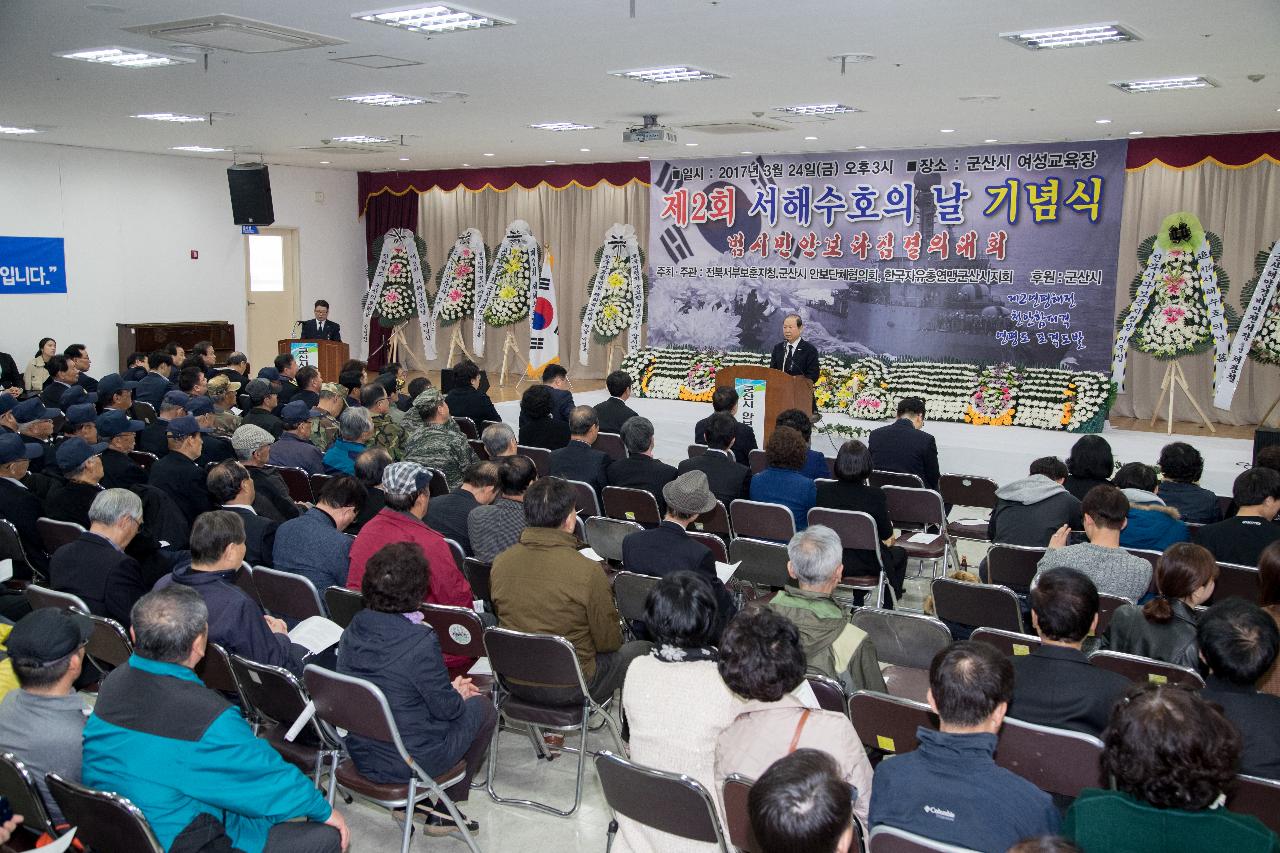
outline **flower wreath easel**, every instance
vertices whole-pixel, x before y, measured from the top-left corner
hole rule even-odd
[[[606,233],[604,243],[595,255],[597,271],[588,287],[588,299],[581,315],[579,361],[584,366],[588,366],[590,345],[594,342],[607,346],[605,373],[611,373],[619,345],[615,342],[625,329],[627,336],[625,355],[634,353],[640,348],[641,328],[647,318],[646,296],[649,283],[644,273],[645,254],[638,244],[634,226],[615,223]]]
[[[1167,433],[1172,434],[1174,399],[1180,389],[1212,434],[1217,431],[1190,390],[1178,359],[1213,348],[1215,390],[1228,354],[1228,335],[1238,321],[1234,311],[1223,299],[1230,284],[1225,272],[1215,262],[1221,255],[1221,238],[1204,230],[1197,216],[1183,211],[1165,218],[1158,234],[1147,238],[1138,247],[1138,258],[1143,270],[1131,283],[1131,305],[1117,320],[1117,336],[1113,352],[1112,379],[1122,391],[1128,345],[1167,363],[1151,424],[1154,428],[1167,396]]]
[[[1229,409],[1246,359],[1268,365],[1280,365],[1280,289],[1280,241],[1276,241],[1267,249],[1260,250],[1255,257],[1255,275],[1243,288],[1241,300],[1247,307],[1233,342],[1230,355],[1223,373],[1223,380],[1215,389],[1214,405],[1218,408]],[[1280,401],[1278,396],[1261,418],[1260,425],[1264,425]]]
[[[499,382],[505,386],[509,359],[514,356],[516,366],[525,364],[525,355],[520,352],[512,326],[528,317],[532,309],[535,296],[534,282],[542,267],[542,248],[532,235],[529,224],[522,220],[515,220],[508,226],[503,240],[496,251],[491,269],[482,290],[477,296],[473,329],[473,348],[477,356],[484,356],[486,327],[508,328],[504,342]]]
[[[425,282],[431,268],[425,263],[426,247],[425,241],[408,229],[392,229],[382,236],[376,262],[370,268],[370,286],[365,295],[362,330],[365,351],[368,351],[370,322],[375,318],[380,325],[392,330],[386,345],[390,361],[400,361],[402,356],[413,362],[414,366],[425,372],[428,367],[417,356],[409,345],[403,331],[413,317],[418,317],[422,336],[424,353],[428,361],[436,358],[435,329]]]
[[[455,364],[455,353],[459,351],[467,358],[474,360],[465,343],[465,337],[461,331],[461,319],[473,313],[478,285],[485,281],[487,272],[487,249],[478,230],[470,227],[457,238],[440,273],[433,311],[433,326],[453,326],[446,362],[450,367]],[[473,323],[479,323],[478,319],[473,318]]]

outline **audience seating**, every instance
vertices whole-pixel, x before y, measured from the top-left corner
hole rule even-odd
[[[22,580],[26,579],[45,580],[42,574],[37,572],[28,559],[20,537],[14,525],[6,519],[0,517],[0,559],[11,559],[13,563],[13,578]]]
[[[590,484],[577,480],[567,480],[575,488],[576,496],[575,504],[578,512],[588,517],[601,515],[602,511],[598,497],[595,490]]]
[[[1120,607],[1130,603],[1127,598],[1099,592],[1099,602],[1098,623],[1095,630],[1095,635],[1100,636],[1106,632],[1114,612]]]
[[[767,454],[763,449],[757,448],[751,450],[748,455],[748,464],[752,475],[759,473],[768,467]]]
[[[701,456],[708,450],[708,446],[704,444],[698,444],[694,443],[687,446],[687,458],[692,459]]]
[[[879,661],[887,666],[882,672],[890,694],[918,702],[924,702],[928,686],[928,671],[933,657],[953,641],[945,624],[938,619],[922,614],[862,607],[853,609],[850,620],[852,625],[866,632],[875,647]]]
[[[904,530],[904,535],[895,543],[905,550],[909,559],[929,560],[936,575],[937,560],[942,560],[944,569],[950,565],[952,554],[950,537],[947,531],[947,514],[941,497],[937,491],[920,488],[906,488],[888,484],[880,488],[886,499],[889,516],[894,526]],[[909,529],[928,533],[931,527],[937,531],[931,542],[913,543],[905,533]]]
[[[1099,763],[1104,744],[1097,738],[1087,734],[1034,724],[1006,717],[1000,731],[995,756],[996,763],[1027,780],[1048,793],[1070,798],[1076,798],[1085,787],[1105,787]]]
[[[699,782],[685,775],[642,766],[604,750],[596,756],[595,764],[606,801],[614,813],[656,830],[696,842],[716,845],[722,853],[731,853],[711,795]],[[609,823],[607,850],[611,848],[618,826],[616,818]]]
[[[903,753],[915,750],[918,746],[917,729],[923,727],[936,729],[938,725],[937,717],[925,703],[872,691],[861,690],[850,695],[848,705],[850,719],[861,741],[866,747],[884,753]]]
[[[1021,608],[1017,595],[1007,587],[993,584],[974,584],[948,578],[935,578],[931,586],[936,614],[945,621],[971,627],[990,627],[1024,634]]]
[[[313,616],[323,616],[325,612],[319,594],[310,580],[304,576],[275,569],[257,567],[252,570],[252,577],[264,609],[277,617],[301,621]]]
[[[65,610],[75,610],[84,614],[89,614],[90,610],[87,604],[77,596],[70,593],[56,591],[37,584],[28,584],[23,591],[33,609],[52,607]]]
[[[86,646],[86,653],[105,671],[126,664],[133,652],[133,648],[129,635],[121,624],[111,619],[90,614],[89,617],[93,623],[93,629]]]
[[[450,490],[447,479],[441,470],[434,468],[429,468],[431,475],[431,479],[429,485],[429,496],[433,498],[448,494]]]
[[[479,431],[482,435],[485,429],[486,429],[490,426],[495,425],[502,423],[501,421],[482,420],[479,426]]]
[[[460,543],[453,539],[448,537],[444,537],[458,570],[465,575],[464,566],[466,558],[465,552]]]
[[[593,445],[594,449],[605,452],[614,461],[625,459],[628,455],[620,435],[616,433],[599,432]]]
[[[638,522],[622,520],[601,516],[587,518],[584,523],[585,540],[592,549],[604,559],[618,564],[622,563],[622,541],[627,535],[645,529]]]
[[[1240,774],[1236,778],[1235,788],[1227,795],[1226,808],[1232,812],[1250,815],[1258,819],[1272,831],[1280,834],[1280,781]]]
[[[150,452],[139,450],[133,450],[128,453],[129,458],[134,462],[149,472],[152,465],[156,462],[158,457]]]
[[[489,460],[490,458],[488,451],[483,442],[478,439],[468,439],[468,442],[472,449],[477,455],[480,460]]]
[[[1258,568],[1227,563],[1218,563],[1219,574],[1215,584],[1215,592],[1208,603],[1212,604],[1234,596],[1257,604],[1260,598],[1260,577]]]
[[[717,500],[716,505],[713,509],[697,517],[689,526],[688,531],[693,532],[700,532],[717,535],[726,542],[731,539],[733,535],[728,512],[723,502]]]
[[[1094,652],[1089,657],[1090,663],[1101,668],[1118,673],[1136,683],[1164,683],[1195,689],[1204,687],[1204,682],[1198,673],[1190,669],[1150,658],[1108,650]]]
[[[264,739],[288,762],[312,778],[319,788],[326,763],[336,757],[341,750],[341,743],[312,716],[291,741],[287,736],[288,732],[308,710],[309,696],[297,677],[286,669],[248,660],[238,655],[232,655],[229,662],[246,704],[252,708],[252,716],[261,724],[257,735]]]
[[[730,515],[734,535],[776,542],[787,543],[795,534],[795,520],[790,510],[781,504],[743,499],[736,499],[729,505]]]
[[[57,773],[49,773],[46,778],[50,792],[69,823],[77,828],[76,841],[89,847],[96,853],[165,853],[142,812],[127,799],[114,793],[96,790],[62,779]]]
[[[988,511],[988,519],[997,502],[996,491],[999,485],[993,480],[986,477],[956,474],[940,474],[938,489],[946,505],[983,509]],[[953,537],[986,541],[990,539],[989,521],[975,524],[962,524],[958,522],[948,522],[947,529]]]
[[[246,562],[242,562],[241,568],[237,570],[234,579],[235,585],[243,591],[260,606],[267,609],[257,588],[252,567]]]
[[[355,614],[364,608],[363,596],[360,592],[336,586],[329,586],[324,593],[324,599],[330,619],[345,629],[349,625]]]
[[[491,596],[490,585],[490,579],[491,565],[475,558],[469,557],[464,559],[463,573],[469,584],[475,599],[483,602],[484,606],[489,612],[494,613]]]
[[[45,517],[39,517],[36,522],[37,530],[44,545],[46,553],[51,556],[62,546],[78,539],[81,533],[85,533],[85,528],[77,523],[57,520]]]
[[[1009,657],[1029,655],[1041,646],[1041,641],[1038,636],[1023,634],[992,628],[979,628],[973,632],[970,639],[992,645]]]
[[[460,657],[481,658],[485,653],[483,642],[484,625],[476,612],[472,609],[457,606],[422,603],[419,608],[426,622],[435,632],[443,653]]]
[[[48,832],[52,824],[45,801],[37,786],[35,773],[13,753],[5,752],[0,757],[0,794],[8,798],[10,807],[14,814],[23,814],[25,827],[37,833]]]
[[[809,671],[806,675],[807,682],[820,708],[826,710],[848,715],[848,696],[842,684],[838,681],[824,674],[814,671]]]
[[[978,853],[969,849],[934,841],[925,837],[883,824],[873,829],[867,839],[867,853]]]
[[[310,475],[304,470],[300,468],[287,466],[274,466],[266,466],[280,475],[287,487],[291,499],[297,503],[314,503],[315,498],[310,481]]]
[[[480,435],[475,423],[470,417],[462,416],[452,416],[454,422],[462,434],[469,440],[478,440]]]
[[[748,800],[753,781],[739,774],[730,774],[725,780],[722,791],[722,799],[724,810],[725,826],[731,845],[743,853],[766,853],[756,838],[750,820]],[[851,850],[858,849],[852,846]]]
[[[312,474],[309,479],[310,485],[313,494],[318,495],[329,481],[334,478],[334,475],[322,474]]]
[[[868,477],[868,484],[873,487],[880,488],[887,486],[922,489],[924,485],[923,481],[919,476],[907,473],[878,470],[873,470]]]
[[[627,623],[634,621],[643,622],[646,600],[651,590],[659,584],[660,578],[624,570],[613,575],[613,590],[615,602],[620,616]]]
[[[650,527],[658,525],[663,520],[655,497],[649,492],[641,489],[615,486],[606,486],[602,494],[604,514],[610,518],[635,522]]]
[[[550,451],[544,448],[521,445],[517,445],[517,454],[527,457],[535,466],[538,477],[550,476],[551,470],[551,460]]]
[[[143,421],[146,425],[150,425],[156,422],[158,418],[155,408],[149,403],[142,401],[134,401],[131,408],[133,418]],[[247,407],[240,407],[247,410]]]
[[[874,519],[866,512],[815,507],[809,510],[807,518],[809,525],[824,525],[832,529],[838,536],[844,549],[856,549],[874,554],[881,570],[876,574],[844,575],[838,589],[856,589],[875,594],[876,607],[883,607],[885,592],[888,588],[891,600],[896,600],[884,569],[877,530]]]
[[[446,772],[435,777],[428,775],[406,751],[387,700],[380,689],[368,681],[328,670],[313,664],[304,669],[304,680],[319,717],[326,724],[363,737],[393,745],[411,772],[409,782],[401,784],[373,782],[359,772],[350,758],[333,757],[330,768],[333,777],[344,790],[391,811],[404,808],[406,814],[401,851],[407,853],[410,847],[413,831],[412,812],[417,803],[433,798],[447,810],[460,827],[464,822],[455,804],[443,789],[460,781],[465,776],[465,763],[461,760]],[[469,832],[461,831],[457,834],[473,853],[480,853],[480,849]],[[335,792],[331,783],[328,797],[332,805]]]
[[[1149,588],[1152,592],[1156,592],[1155,579],[1155,571],[1158,563],[1162,555],[1162,552],[1153,550],[1130,548],[1124,549],[1132,555],[1140,557],[1145,560],[1150,564],[1152,571],[1152,577]]]
[[[494,695],[500,722],[522,724],[528,727],[530,739],[540,759],[545,754],[541,733],[544,729],[564,733],[579,732],[579,747],[562,746],[564,750],[578,752],[575,794],[571,807],[566,810],[533,800],[501,797],[495,789],[501,725],[496,729],[489,751],[487,791],[494,802],[531,808],[560,816],[571,816],[580,805],[586,760],[588,729],[592,714],[601,714],[609,728],[619,753],[626,753],[616,723],[604,707],[590,697],[572,644],[561,636],[525,633],[492,626],[485,631],[484,643],[495,680]],[[546,705],[521,698],[510,693],[508,679],[526,683],[577,689],[577,705]]]
[[[725,544],[725,540],[718,536],[711,533],[688,530],[687,535],[692,539],[706,546],[712,553],[715,560],[719,562],[729,562],[728,555]]]
[[[786,546],[782,544],[743,536],[739,536],[732,541],[729,548],[730,562],[742,562],[733,579],[757,588],[776,590],[781,589],[789,583],[790,579],[787,569],[788,558]]]
[[[1036,574],[1039,560],[1044,556],[1046,549],[996,543],[987,553],[987,576],[990,583],[1006,586],[1020,594],[1026,595]]]
[[[248,711],[246,704],[240,697],[239,686],[231,666],[228,653],[218,644],[210,642],[206,646],[205,654],[195,667],[194,672],[208,688],[215,690],[229,697],[234,697],[242,709]]]

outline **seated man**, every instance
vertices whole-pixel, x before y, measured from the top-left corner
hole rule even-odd
[[[1199,621],[1196,634],[1201,658],[1210,670],[1200,697],[1221,706],[1226,717],[1239,730],[1243,743],[1240,759],[1240,773],[1280,781],[1280,698],[1257,691],[1256,683],[1272,666],[1280,649],[1280,633],[1273,618],[1257,605],[1239,598],[1228,598],[1212,607]]]
[[[542,371],[541,382],[551,390],[552,402],[552,418],[568,423],[571,412],[575,405],[566,369],[558,363],[550,363]]]
[[[606,387],[611,397],[593,407],[599,423],[600,432],[619,433],[622,425],[627,420],[639,414],[626,405],[626,401],[630,399],[633,380],[629,374],[621,370],[615,370],[606,377]]]
[[[101,484],[107,488],[129,488],[147,483],[147,471],[130,457],[129,453],[134,450],[137,437],[145,425],[142,421],[131,419],[125,411],[110,409],[98,416],[96,423],[99,438],[108,444],[101,457],[104,472]]]
[[[727,510],[733,500],[748,497],[751,475],[750,467],[737,461],[733,455],[738,425],[731,415],[726,412],[717,412],[707,419],[704,434],[708,452],[683,460],[677,468],[679,475],[696,470],[705,474],[712,492]]]
[[[574,407],[569,418],[570,440],[567,446],[551,452],[551,475],[586,483],[592,487],[599,499],[607,481],[607,471],[612,461],[608,454],[592,447],[601,430],[595,410],[588,405]]]
[[[126,489],[108,489],[97,492],[88,510],[89,529],[58,549],[50,560],[49,583],[54,590],[70,593],[82,599],[93,614],[113,619],[127,628],[130,623],[130,611],[133,605],[146,591],[140,564],[125,552],[143,524],[143,504],[138,495]]]
[[[72,362],[77,369],[77,384],[88,392],[97,392],[99,387],[99,381],[88,375],[92,363],[86,345],[77,343],[69,346],[65,349],[63,354]]]
[[[1120,545],[1128,549],[1142,549],[1162,552],[1172,544],[1189,541],[1189,532],[1177,509],[1166,505],[1160,492],[1158,473],[1154,467],[1133,461],[1124,465],[1112,476],[1112,485],[1121,489],[1131,504],[1126,526],[1121,534]]]
[[[53,457],[51,438],[54,432],[53,418],[58,417],[61,413],[57,408],[47,408],[38,398],[32,397],[15,405],[10,413],[16,424],[16,432],[27,445],[38,448],[41,453],[30,459],[30,469],[32,473],[43,473],[46,467],[52,469],[55,464]]]
[[[65,479],[52,487],[45,501],[46,516],[56,520],[71,522],[87,528],[89,521],[89,508],[95,497],[103,490],[99,484],[104,474],[100,456],[106,447],[105,443],[91,445],[77,437],[64,440],[58,447],[56,455],[58,466]]]
[[[239,383],[232,381],[222,374],[218,374],[208,380],[206,394],[214,402],[214,432],[228,439],[241,424],[237,400],[237,393],[241,387]]]
[[[1151,581],[1152,567],[1146,559],[1128,553],[1119,545],[1120,535],[1127,522],[1129,501],[1120,490],[1111,485],[1099,485],[1090,490],[1082,504],[1083,525],[1088,542],[1066,546],[1070,530],[1064,523],[1049,541],[1047,553],[1039,560],[1037,577],[1052,568],[1067,567],[1078,569],[1092,580],[1098,592],[1123,597],[1134,603],[1145,594]]]
[[[294,377],[298,391],[285,403],[302,402],[306,405],[308,412],[318,405],[320,392],[322,384],[320,371],[315,367],[311,366],[299,367]]]
[[[515,455],[518,451],[517,447],[518,443],[515,431],[505,423],[497,423],[485,428],[481,435],[481,440],[491,460],[498,461],[501,457]]]
[[[926,410],[925,401],[917,397],[904,397],[899,403],[897,409],[897,419],[893,424],[875,429],[870,434],[867,442],[873,457],[874,469],[913,474],[921,478],[926,489],[938,489],[939,473],[937,447],[933,436],[923,431]]]
[[[915,750],[881,762],[875,772],[869,814],[871,826],[889,825],[939,842],[982,851],[1004,851],[1024,837],[1056,833],[1060,816],[1050,796],[1014,773],[995,764],[993,754],[1013,690],[1014,672],[1008,659],[991,645],[963,640],[943,649],[932,659],[928,703],[940,719],[940,730],[922,727],[916,731],[921,745]]]
[[[211,465],[235,459],[236,454],[229,438],[216,434],[216,415],[213,401],[208,396],[192,396],[188,402],[187,411],[204,428],[209,431],[202,437],[202,454],[196,461],[202,469],[206,469]]]
[[[382,490],[382,478],[386,468],[392,463],[390,455],[383,447],[371,447],[357,456],[353,468],[353,475],[366,489],[366,500],[362,510],[348,527],[346,533],[355,537],[367,522],[385,507],[385,494]]]
[[[628,534],[622,541],[623,563],[628,571],[658,577],[681,571],[689,571],[702,576],[715,592],[720,623],[712,633],[713,640],[718,640],[720,632],[737,611],[733,598],[716,574],[714,555],[707,546],[688,537],[687,528],[697,517],[715,506],[715,497],[710,492],[705,474],[695,471],[680,476],[663,487],[666,508],[665,517],[658,527]]]
[[[399,458],[442,471],[451,491],[460,486],[464,470],[479,459],[452,419],[448,405],[437,388],[429,387],[421,392],[413,401],[413,409],[406,415],[407,435],[403,442],[403,452]]]
[[[367,449],[367,444],[375,432],[372,419],[367,409],[357,406],[348,406],[339,417],[339,431],[338,436],[329,447],[323,458],[326,474],[353,474],[356,458]]]
[[[527,457],[515,455],[501,458],[498,469],[500,494],[491,505],[475,508],[467,518],[468,534],[476,559],[491,564],[496,556],[516,543],[526,525],[526,518],[523,506],[524,495],[536,477],[536,467]]]
[[[623,424],[621,435],[625,447],[630,454],[629,458],[613,461],[609,467],[607,474],[608,485],[633,488],[647,491],[655,497],[660,515],[666,512],[662,492],[663,487],[679,475],[677,469],[653,457],[655,443],[653,423],[646,418],[636,417]]]
[[[368,411],[373,427],[373,433],[369,441],[371,445],[384,447],[396,462],[404,459],[406,432],[404,428],[394,420],[391,414],[392,399],[385,385],[377,381],[364,385],[360,390],[360,404]]]
[[[752,786],[747,800],[750,823],[756,839],[764,850],[802,850],[814,853],[849,853],[853,848],[853,813],[848,784],[843,779],[836,761],[826,752],[810,748],[801,748],[774,762]]]
[[[754,430],[750,427],[735,420],[740,396],[734,388],[726,385],[716,388],[712,397],[713,413],[727,413],[734,419],[735,431],[735,439],[732,445],[733,456],[739,464],[748,465],[750,451],[757,448],[757,442]],[[696,423],[694,433],[694,442],[698,444],[708,444],[706,432],[710,421],[709,416]]]
[[[1280,525],[1272,523],[1280,509],[1280,474],[1270,468],[1255,466],[1237,476],[1232,489],[1233,498],[1238,508],[1236,516],[1202,527],[1193,534],[1193,541],[1207,548],[1218,562],[1257,567],[1260,554],[1268,545],[1280,538]]]
[[[252,423],[245,423],[233,434],[231,442],[239,461],[249,472],[254,482],[255,490],[254,510],[260,515],[281,523],[299,516],[301,512],[291,496],[287,485],[277,471],[267,468],[270,451],[275,440],[267,430]]]
[[[198,517],[191,533],[189,559],[180,560],[172,572],[159,580],[153,589],[159,590],[176,585],[191,588],[199,594],[208,609],[208,640],[220,645],[228,652],[262,663],[286,668],[301,678],[306,648],[291,643],[284,621],[265,614],[262,607],[235,583],[236,572],[240,569],[246,551],[244,525],[237,514],[222,510],[205,512]],[[133,613],[136,631],[137,611]]]
[[[0,434],[0,518],[6,519],[16,528],[28,558],[38,570],[47,568],[43,542],[36,523],[45,512],[41,497],[23,482],[28,472],[30,461],[42,455],[42,449],[37,445],[24,442],[15,433]]]
[[[263,378],[256,378],[247,384],[244,391],[249,400],[250,410],[242,416],[242,425],[255,425],[269,432],[276,439],[283,431],[283,423],[274,412],[278,404],[279,397],[271,381]]]
[[[887,693],[888,689],[881,673],[876,648],[866,632],[850,624],[844,609],[831,596],[843,577],[842,544],[835,532],[824,525],[813,525],[796,534],[788,544],[788,573],[796,582],[774,596],[767,606],[796,625],[809,667],[841,682],[847,691],[870,690]]]
[[[58,407],[63,394],[69,389],[76,386],[79,372],[75,364],[64,355],[59,354],[52,357],[47,363],[47,368],[50,376],[39,396],[41,401],[48,407]]]
[[[192,416],[184,416],[169,422],[166,429],[167,439],[170,452],[153,464],[149,473],[149,484],[165,491],[182,512],[189,526],[200,514],[209,510],[212,506],[206,489],[204,472],[195,462],[202,452],[202,435],[205,431]]]
[[[172,355],[158,350],[150,353],[146,358],[147,372],[139,379],[133,395],[135,401],[147,403],[153,407],[158,407],[165,394],[176,387],[169,379],[174,370],[174,361]]]
[[[258,515],[254,509],[255,487],[248,470],[234,460],[218,464],[210,469],[206,479],[207,489],[214,503],[218,508],[236,513],[242,520],[246,533],[246,552],[244,560],[252,566],[273,567],[273,551],[278,522]]]
[[[445,401],[452,416],[470,418],[478,430],[484,421],[502,421],[488,395],[479,389],[480,369],[471,359],[465,359],[454,366],[453,371],[454,384],[445,397]]]
[[[990,517],[991,541],[998,543],[1040,548],[1046,547],[1055,532],[1064,525],[1075,530],[1082,529],[1083,520],[1080,501],[1068,492],[1063,485],[1068,473],[1065,463],[1053,456],[1039,458],[1031,463],[1028,477],[1014,481],[998,489],[996,493],[997,501]]]
[[[311,408],[302,399],[294,399],[284,406],[281,413],[284,430],[275,443],[271,445],[269,452],[269,463],[275,466],[299,468],[311,475],[324,473],[324,469],[321,451],[311,442]]]
[[[166,393],[157,407],[157,420],[145,426],[138,439],[138,449],[160,457],[166,456],[169,451],[167,436],[167,426],[170,421],[188,414],[186,407],[189,401],[189,396],[180,390],[175,390]]]
[[[481,461],[473,464],[464,472],[463,481],[460,488],[448,494],[438,496],[430,500],[424,522],[431,528],[462,546],[465,555],[474,556],[468,528],[468,519],[471,511],[481,506],[487,506],[497,499],[500,487],[498,465],[490,461]]]
[[[112,373],[105,376],[99,381],[97,405],[102,412],[116,410],[128,413],[133,405],[133,391],[137,386],[136,382],[126,380],[119,374]]]
[[[336,383],[323,383],[318,394],[319,402],[311,409],[311,441],[323,454],[337,440],[340,431],[338,418],[346,408],[346,390]]]
[[[1210,524],[1221,520],[1222,514],[1216,493],[1198,485],[1204,469],[1204,460],[1199,451],[1187,442],[1171,442],[1162,448],[1158,462],[1160,474],[1160,497],[1167,506],[1177,509],[1183,521],[1190,524]]]
[[[85,726],[82,776],[84,784],[124,795],[143,812],[164,850],[239,850],[269,853],[338,853],[347,847],[347,828],[341,814],[328,805],[323,794],[297,769],[283,760],[265,739],[257,738],[238,710],[217,693],[204,687],[193,670],[204,655],[210,636],[209,614],[200,596],[179,585],[151,592],[136,604],[133,614],[134,655],[103,681],[93,713]]]
[[[64,819],[47,786],[46,773],[56,773],[65,780],[79,783],[81,773],[81,740],[89,708],[74,686],[85,664],[85,647],[93,630],[93,623],[84,615],[49,607],[35,610],[22,618],[9,634],[5,647],[20,689],[8,691],[0,705],[0,752],[12,753],[25,764],[34,778],[55,826],[64,823]]]
[[[353,539],[342,532],[359,514],[366,498],[366,488],[353,477],[339,476],[328,481],[317,496],[315,505],[297,518],[284,522],[277,530],[273,546],[273,561],[275,569],[295,573],[308,578],[322,595],[325,587],[346,585]]]
[[[1015,678],[1009,716],[1032,723],[1071,730],[1099,737],[1106,727],[1114,702],[1127,691],[1130,683],[1124,676],[1091,665],[1081,650],[1084,640],[1096,630],[1098,619],[1098,593],[1093,583],[1086,575],[1072,568],[1061,567],[1041,573],[1031,592],[1032,624],[1042,644],[1029,655],[1012,657]]]
[[[632,659],[650,652],[650,643],[639,641],[623,644],[619,617],[607,577],[599,564],[578,553],[580,543],[574,535],[576,517],[574,489],[562,479],[549,477],[535,482],[525,494],[524,507],[527,523],[518,543],[496,557],[491,574],[491,593],[500,626],[518,631],[555,634],[564,637],[574,646],[589,693],[598,702],[609,698],[622,684]],[[572,702],[578,689],[511,684],[512,690],[532,701],[551,703]]]

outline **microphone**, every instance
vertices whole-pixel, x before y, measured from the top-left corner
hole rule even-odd
[[[305,321],[301,319],[295,321],[292,328],[294,332],[295,331],[300,333],[300,330]]]

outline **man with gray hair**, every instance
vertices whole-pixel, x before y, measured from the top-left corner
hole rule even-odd
[[[339,431],[338,436],[324,454],[323,461],[326,475],[343,474],[353,475],[355,459],[366,449],[367,444],[374,434],[374,423],[368,409],[357,406],[350,406],[338,418]]]
[[[622,426],[621,435],[625,447],[629,453],[629,458],[613,461],[607,471],[608,485],[633,488],[647,491],[655,497],[660,515],[665,514],[665,504],[662,495],[663,487],[677,477],[679,473],[676,468],[653,458],[654,440],[654,427],[649,419],[639,416],[628,419]]]
[[[53,589],[77,595],[87,604],[92,614],[113,619],[128,627],[131,607],[146,591],[139,562],[124,552],[139,531],[143,521],[143,504],[138,495],[129,490],[116,488],[100,491],[93,499],[88,512],[90,527],[74,540],[57,549],[50,561],[50,584]]]
[[[571,410],[569,418],[570,440],[566,446],[551,452],[551,475],[570,480],[587,483],[596,493],[598,501],[602,496],[603,489],[608,485],[607,472],[612,460],[608,453],[592,448],[601,430],[597,413],[591,406],[581,405]]]
[[[277,471],[267,468],[272,445],[277,440],[266,429],[251,423],[245,423],[233,433],[231,443],[240,462],[249,472],[254,484],[255,494],[253,509],[259,515],[281,523],[298,517],[301,513],[291,496],[287,485]]]
[[[481,435],[481,440],[484,445],[490,459],[496,461],[502,457],[516,455],[518,451],[517,447],[518,443],[515,431],[508,425],[504,423],[496,423],[486,427]]]
[[[777,594],[767,605],[797,626],[809,667],[841,682],[847,691],[868,690],[887,692],[873,643],[865,632],[849,623],[845,610],[834,600],[832,593],[842,580],[842,542],[831,528],[821,525],[812,525],[794,536],[788,544],[788,573],[796,582]]]
[[[209,637],[209,612],[200,594],[175,584],[140,598],[133,611],[134,655],[103,680],[93,714],[85,725],[82,774],[84,784],[124,795],[143,812],[164,850],[232,849],[270,853],[339,853],[347,847],[348,833],[343,816],[328,804],[323,794],[297,769],[283,760],[267,741],[256,737],[237,709],[217,693],[204,687],[194,670],[205,653]]]

